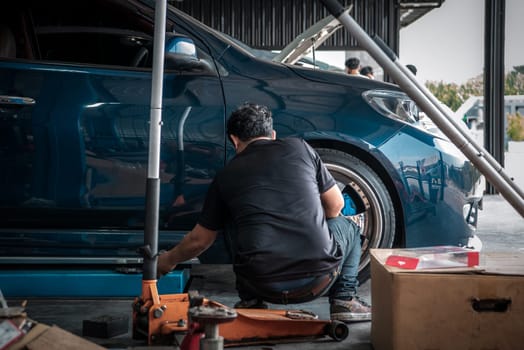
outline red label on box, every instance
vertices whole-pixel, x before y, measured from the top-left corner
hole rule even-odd
[[[395,255],[391,255],[387,258],[386,263],[386,265],[405,269],[416,269],[417,265],[418,265],[419,259],[410,257]]]

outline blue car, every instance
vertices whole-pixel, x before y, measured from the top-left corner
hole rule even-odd
[[[274,124],[278,137],[302,137],[316,149],[342,189],[346,202],[344,214],[352,217],[362,228],[361,281],[369,277],[370,248],[446,245],[469,246],[480,244],[475,235],[477,211],[482,198],[480,173],[439,130],[428,130],[419,120],[417,106],[396,85],[305,66],[277,59],[276,55],[259,55],[222,33],[212,29],[171,6],[167,15],[160,177],[159,249],[167,249],[178,242],[197,220],[208,187],[217,171],[235,154],[225,134],[226,119],[236,107],[247,101],[269,106],[274,116]],[[143,245],[152,69],[154,0],[35,1],[21,0],[3,6],[0,25],[0,262],[64,266],[69,264],[131,266],[142,262],[137,248]],[[199,258],[204,263],[231,263],[231,238],[225,230],[212,248]]]

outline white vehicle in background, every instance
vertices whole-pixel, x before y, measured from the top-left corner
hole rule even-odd
[[[455,113],[455,117],[464,121],[468,127],[475,141],[480,145],[484,145],[484,96],[470,96]],[[507,126],[507,116],[519,114],[524,116],[524,95],[508,95],[504,97],[504,117],[505,129]],[[506,139],[504,143],[508,143]]]

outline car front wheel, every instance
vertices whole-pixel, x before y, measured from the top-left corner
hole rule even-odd
[[[359,280],[361,284],[370,278],[370,248],[391,248],[395,237],[395,230],[396,216],[391,197],[386,187],[376,172],[358,158],[344,152],[331,149],[320,148],[316,149],[324,163],[337,182],[345,198],[346,205],[342,213],[355,221],[361,229],[362,247],[362,252],[359,270]],[[360,201],[366,209],[358,214],[354,213],[355,203]]]

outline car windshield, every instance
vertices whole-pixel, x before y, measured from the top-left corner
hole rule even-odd
[[[226,37],[244,50],[248,52],[253,56],[263,59],[272,60],[277,54],[278,53],[272,51],[266,50],[256,49],[251,47],[237,39],[234,38],[227,34],[223,33],[221,33],[222,35]]]

